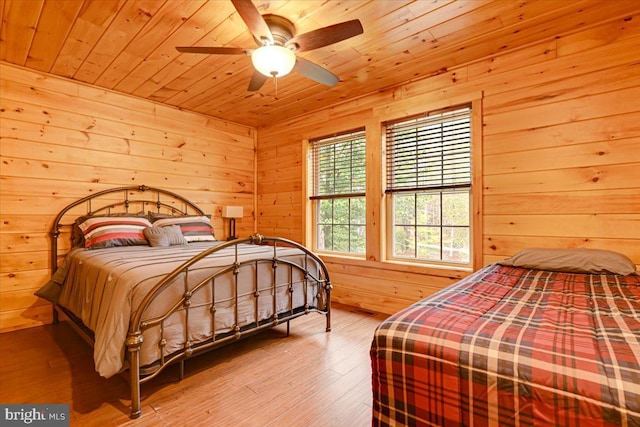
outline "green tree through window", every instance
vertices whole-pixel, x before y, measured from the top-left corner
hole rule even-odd
[[[392,257],[440,262],[469,263],[471,259],[470,247],[471,133],[471,108],[466,107],[427,114],[386,124],[387,148],[387,192],[392,201]]]
[[[313,194],[311,198],[316,204],[316,249],[322,251],[331,251],[358,254],[365,254],[366,218],[366,208],[365,193],[366,189],[365,140],[364,130],[359,130],[312,141]]]

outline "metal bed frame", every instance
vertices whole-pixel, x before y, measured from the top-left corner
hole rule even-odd
[[[158,282],[145,297],[131,319],[126,343],[129,366],[131,397],[131,418],[138,418],[141,414],[141,404],[140,385],[155,377],[166,367],[176,362],[180,363],[180,380],[184,377],[184,359],[222,346],[285,322],[288,336],[290,320],[314,311],[326,315],[326,331],[331,331],[330,314],[330,295],[332,287],[327,269],[322,260],[303,246],[290,240],[255,234],[248,238],[232,240],[210,248],[200,253],[181,265]],[[58,240],[63,230],[71,228],[71,240],[75,239],[73,223],[62,223],[74,211],[73,220],[79,216],[76,207],[86,205],[86,215],[144,212],[150,207],[159,213],[168,213],[174,216],[193,214],[204,215],[203,211],[194,203],[179,195],[169,191],[142,185],[109,189],[87,196],[68,205],[58,214],[51,228],[52,262],[52,275],[57,270],[59,259],[66,254],[58,255]],[[215,326],[216,302],[215,298],[216,278],[232,274],[235,290],[234,312],[235,320],[233,330],[223,333],[216,333]],[[207,304],[211,318],[212,336],[194,343],[189,340],[189,312],[196,308],[202,308],[203,304],[192,304],[193,296],[204,289],[211,289],[211,303]],[[239,272],[244,268],[254,268],[255,289],[253,301],[256,321],[243,327],[238,326],[238,300]],[[234,248],[234,261],[195,284],[188,285],[189,272],[198,267],[198,263],[219,251],[230,247]],[[163,335],[163,323],[170,315],[182,310],[186,318],[184,329],[184,348],[166,356],[162,350],[167,343]],[[258,316],[258,300],[260,279],[257,271],[260,264],[271,264],[271,282],[269,290],[272,294],[273,314],[269,319],[260,320]],[[153,327],[160,327],[160,339],[157,344],[160,348],[160,357],[149,374],[140,365],[140,352],[146,330]],[[176,286],[176,280],[184,282],[184,291],[181,297],[171,303],[169,311],[151,318],[145,316],[156,299],[163,298],[166,289]],[[284,286],[276,282],[276,270],[286,268],[288,280],[288,295],[290,310],[278,313],[276,307],[276,287]],[[76,317],[62,306],[54,304],[54,322],[58,322],[60,315],[71,320],[75,330],[89,343],[93,344],[92,332]],[[273,249],[269,256],[240,261],[238,244],[270,245]],[[303,278],[304,306],[293,309],[294,272]],[[304,255],[302,265],[278,256],[281,247],[298,248]],[[106,203],[93,210],[98,198],[106,198]],[[316,295],[308,295],[308,284],[315,285]],[[112,197],[120,192],[124,199],[114,201]]]

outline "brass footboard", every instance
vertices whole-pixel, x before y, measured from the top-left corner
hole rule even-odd
[[[330,307],[331,284],[326,266],[318,257],[303,246],[289,240],[255,234],[249,238],[230,241],[206,250],[183,264],[158,283],[145,297],[131,322],[126,343],[130,367],[131,407],[131,418],[137,418],[141,415],[140,385],[156,376],[167,366],[177,361],[181,362],[195,354],[213,349],[284,322],[288,322],[292,319],[311,312],[323,313],[326,317],[326,332],[331,330]],[[234,319],[232,327],[220,332],[216,324],[216,311],[220,302],[216,300],[216,280],[225,275],[231,275],[234,288],[233,297],[225,301],[233,307]],[[233,263],[194,283],[189,283],[189,275],[195,271],[203,260],[215,253],[230,247],[234,249],[235,256]],[[242,325],[238,307],[240,274],[243,269],[253,270],[254,288],[251,295],[242,295],[253,300],[253,322]],[[141,371],[140,352],[145,339],[144,332],[155,327],[160,331],[158,343],[161,359],[154,364],[153,372],[143,375]],[[184,318],[184,344],[180,349],[165,356],[164,346],[168,343],[164,335],[164,326],[171,315],[179,312]],[[204,339],[192,340],[189,321],[191,310],[208,308],[211,334]],[[168,294],[168,289],[174,289],[181,281],[184,286],[182,295],[175,301],[171,301],[170,308],[166,312],[152,316],[148,315],[153,302]],[[238,249],[240,244],[270,245],[269,257],[242,259]],[[284,248],[295,248],[299,250],[300,263],[291,260],[291,253],[284,257],[279,253]],[[271,305],[270,315],[266,318],[260,318],[259,301],[264,305],[265,297]],[[288,293],[286,309],[279,308],[278,291]],[[210,294],[210,301],[195,303],[196,295],[207,290]],[[263,264],[269,264],[270,277],[260,276],[258,272]],[[279,279],[278,270],[286,270],[286,280]],[[301,300],[303,304],[294,307],[294,300]],[[267,282],[267,287],[260,285]]]
[[[317,256],[304,247],[292,241],[274,237],[265,237],[257,234],[247,238],[223,243],[196,255],[165,277],[144,296],[130,324],[126,342],[130,373],[131,400],[131,418],[140,417],[140,385],[153,378],[172,362],[180,362],[182,375],[182,362],[191,356],[226,344],[286,321],[288,334],[290,320],[310,312],[326,314],[326,331],[331,329],[330,310],[331,284],[326,266]],[[74,201],[61,210],[54,220],[50,233],[52,254],[51,258],[52,276],[57,271],[59,262],[66,253],[61,255],[58,240],[63,232],[71,241],[64,246],[73,247],[77,238],[74,223],[75,219],[84,214],[90,216],[153,211],[174,216],[205,215],[204,211],[194,203],[171,191],[140,185],[103,190]],[[232,264],[216,268],[215,273],[206,274],[204,268],[197,271],[208,258],[217,252],[231,248],[236,253]],[[216,312],[222,309],[215,293],[221,282],[233,288],[233,297],[225,299],[227,313],[226,320],[228,324],[221,329],[216,324]],[[172,315],[185,317],[183,337],[176,347],[176,341],[165,339],[165,325]],[[201,322],[191,325],[196,310],[209,312],[210,323],[207,327],[210,333],[193,338],[192,327],[202,327]],[[256,258],[246,258],[238,250],[240,244],[269,245],[269,254]],[[247,300],[253,300],[253,313],[251,322],[239,318],[238,300],[242,296],[245,309]],[[152,359],[159,353],[159,359],[150,366],[141,366],[141,351],[147,357],[150,344],[153,352]],[[253,282],[255,289],[240,296],[239,289],[241,282]],[[284,248],[297,248],[299,263],[292,261],[292,257],[281,253]],[[86,327],[77,330],[89,343],[94,341]],[[256,272],[251,280],[243,281],[239,275],[252,269]],[[288,294],[285,311],[277,295]],[[58,309],[65,313],[64,307],[54,306],[54,318],[57,319]],[[81,320],[69,313],[73,322],[81,325]],[[258,274],[258,270],[270,271],[266,275]],[[269,307],[268,316],[264,317],[265,306]],[[229,305],[235,312],[228,316]],[[286,272],[286,280],[282,280],[282,271]],[[268,278],[268,287],[261,286]],[[294,301],[303,301],[298,306]],[[157,342],[150,339],[158,337]],[[172,326],[175,333],[175,322]]]

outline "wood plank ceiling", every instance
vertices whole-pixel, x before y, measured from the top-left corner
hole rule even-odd
[[[255,48],[255,42],[229,0],[3,0],[1,4],[0,60],[158,102],[256,127],[264,126],[401,83],[430,76],[507,50],[526,46],[540,40],[570,33],[600,22],[627,16],[640,8],[638,0],[530,0],[424,0],[410,1],[388,0],[253,0],[260,12],[280,15],[294,22],[298,34],[350,19],[360,19],[365,33],[333,45],[298,54],[330,70],[342,80],[331,89],[294,73],[279,79],[276,99],[274,83],[269,81],[257,92],[247,92],[247,86],[253,72],[250,57],[243,55],[235,56],[180,54],[174,46],[221,46]]]

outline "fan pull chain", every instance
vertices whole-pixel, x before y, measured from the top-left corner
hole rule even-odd
[[[278,87],[277,78],[275,74],[273,75],[275,87],[275,99],[279,98],[278,97]]]

